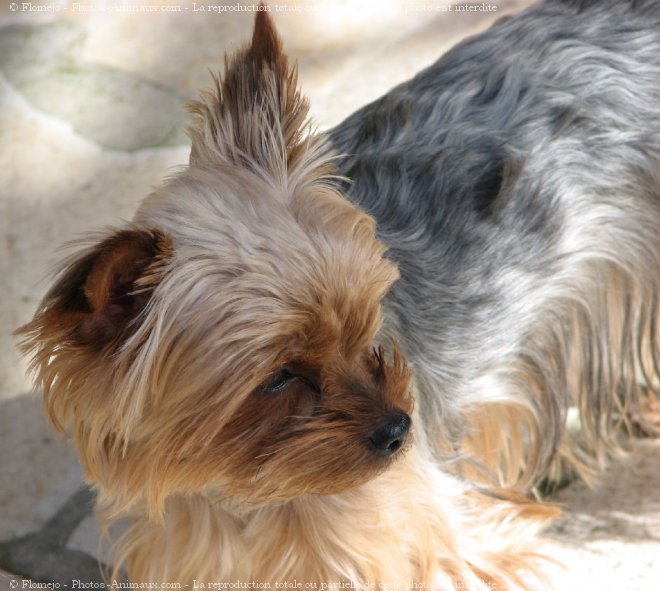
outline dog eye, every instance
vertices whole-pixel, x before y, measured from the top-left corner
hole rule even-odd
[[[268,380],[266,380],[262,386],[263,392],[276,393],[284,390],[289,383],[297,377],[285,368],[272,375]]]

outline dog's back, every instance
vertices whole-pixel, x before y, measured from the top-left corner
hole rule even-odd
[[[377,219],[380,234],[402,274],[389,295],[390,322],[414,364],[423,416],[441,451],[459,448],[474,454],[509,484],[519,479],[528,486],[546,474],[557,449],[588,477],[583,451],[588,448],[601,461],[617,446],[610,431],[613,421],[632,429],[628,416],[642,405],[646,386],[657,380],[660,276],[660,2],[573,2],[547,1],[463,43],[419,75],[350,117],[329,135],[341,158],[340,171],[351,179],[347,195]],[[581,433],[575,438],[564,432],[565,414],[571,405],[582,409]],[[477,436],[462,437],[468,422]],[[501,450],[495,458],[485,450],[494,446]]]

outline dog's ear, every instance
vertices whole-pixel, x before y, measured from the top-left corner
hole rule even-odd
[[[262,3],[256,15],[253,36],[250,45],[225,62],[225,73],[222,79],[214,78],[215,88],[203,94],[200,100],[191,102],[188,109],[196,116],[196,124],[188,130],[192,141],[190,160],[192,166],[212,166],[227,163],[266,173],[271,177],[279,177],[296,163],[309,137],[307,118],[309,104],[297,89],[297,67],[290,67],[274,24]]]
[[[158,230],[128,229],[115,232],[93,247],[74,257],[60,274],[55,284],[47,294],[33,320],[17,332],[25,337],[24,349],[42,349],[50,340],[59,351],[63,348],[89,348],[100,350],[110,345],[121,344],[134,329],[133,322],[144,309],[154,289],[161,279],[173,249],[171,239]]]
[[[276,67],[282,66],[286,67],[286,58],[282,51],[282,45],[272,20],[267,11],[263,10],[256,13],[252,38],[251,43],[247,51],[251,60],[265,62]]]

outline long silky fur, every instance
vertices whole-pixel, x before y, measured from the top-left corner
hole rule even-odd
[[[387,244],[403,278],[394,285],[386,300],[387,330],[399,339],[412,364],[429,437],[439,458],[478,480],[529,490],[547,477],[559,478],[562,471],[574,469],[591,482],[610,457],[620,455],[626,443],[618,436],[632,431],[658,393],[658,298],[660,283],[660,134],[658,105],[660,94],[660,2],[560,2],[545,1],[459,45],[434,65],[350,117],[329,134],[341,154],[340,169],[353,182],[345,187],[348,197],[378,220],[379,237]],[[565,428],[568,411],[577,409],[580,426],[574,434]],[[644,424],[643,430],[657,434],[656,426]]]
[[[185,580],[270,583],[296,580],[319,589],[342,585],[410,584],[413,580],[435,589],[507,589],[544,588],[546,584],[539,569],[531,571],[528,564],[543,562],[542,552],[531,543],[541,527],[557,514],[557,510],[519,498],[492,498],[477,492],[451,476],[439,471],[436,463],[412,450],[405,460],[365,486],[341,495],[303,497],[287,504],[270,506],[240,514],[206,497],[172,498],[166,504],[167,521],[162,525],[149,520],[144,512],[139,512],[121,544],[120,564],[125,560],[134,581]]]
[[[225,76],[191,108],[195,116],[190,165],[144,200],[130,228],[113,231],[69,261],[31,322],[20,330],[52,422],[72,435],[88,479],[97,489],[106,524],[128,514],[133,524],[118,544],[115,577],[125,565],[133,582],[306,580],[314,583],[407,585],[413,582],[439,589],[539,589],[544,583],[536,536],[557,511],[525,497],[542,481],[572,467],[587,479],[624,448],[619,435],[656,428],[645,419],[645,406],[656,400],[660,381],[660,1],[602,2],[548,0],[464,43],[421,74],[361,110],[326,135],[311,134],[305,102],[270,20],[260,11],[251,45],[228,61]],[[375,425],[394,410],[412,414],[413,436],[397,456],[378,460],[365,444]],[[304,378],[276,397],[263,385],[293,358],[304,367]],[[571,408],[579,411],[579,424],[565,428]]]

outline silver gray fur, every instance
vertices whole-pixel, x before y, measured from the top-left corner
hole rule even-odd
[[[546,475],[559,449],[586,463],[586,450],[601,463],[617,446],[614,422],[630,430],[629,415],[638,411],[647,385],[658,389],[660,268],[660,1],[562,1],[544,2],[458,45],[435,64],[356,113],[329,133],[343,173],[351,182],[344,187],[349,198],[377,218],[379,234],[402,273],[386,301],[391,331],[396,333],[413,366],[427,431],[446,430],[456,444],[470,428],[465,419],[468,409],[503,400],[532,410],[536,425],[521,434],[529,448],[522,480],[531,486]],[[567,408],[574,405],[582,410],[582,441],[573,441],[564,428]]]

